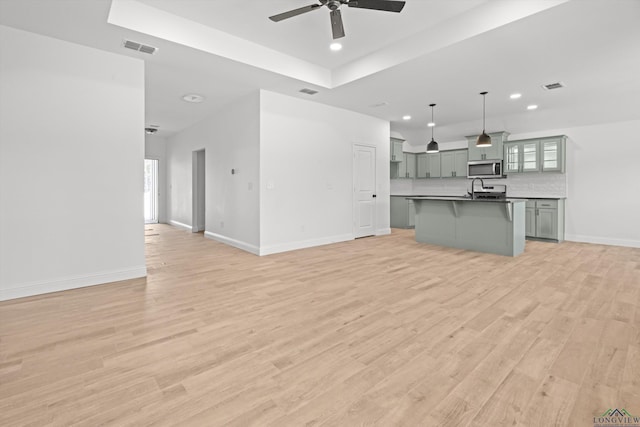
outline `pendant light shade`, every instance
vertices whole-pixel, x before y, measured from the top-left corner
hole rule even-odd
[[[434,126],[431,126],[431,132],[432,134],[431,141],[428,143],[426,151],[428,153],[435,153],[439,152],[439,147],[437,142],[435,141],[433,136],[435,124],[434,121],[434,108],[436,104],[430,104],[431,110],[432,115],[431,122]]]
[[[476,144],[476,147],[488,147],[492,145],[491,138],[485,131],[485,97],[488,92],[485,91],[480,93],[483,97],[483,129],[482,134],[478,136]]]

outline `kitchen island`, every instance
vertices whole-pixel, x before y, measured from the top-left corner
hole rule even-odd
[[[415,239],[419,242],[515,257],[524,251],[525,241],[525,200],[519,199],[473,199],[465,197],[432,196],[434,197],[406,197],[414,202],[416,212],[415,219]]]

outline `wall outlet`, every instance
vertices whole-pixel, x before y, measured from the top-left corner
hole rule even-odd
[[[224,228],[224,221],[221,221],[220,224],[220,228]]]
[[[272,190],[276,187],[275,186],[273,181],[268,181],[267,184],[267,188],[268,190]]]
[[[253,184],[254,183],[250,182],[248,184],[248,189],[249,191],[253,189]]]

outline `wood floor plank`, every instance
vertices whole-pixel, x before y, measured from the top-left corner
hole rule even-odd
[[[525,254],[512,258],[417,243],[412,230],[393,230],[392,234],[261,257],[166,225],[146,226],[147,277],[0,303],[0,425],[225,426],[375,425],[382,426],[550,426],[589,425],[590,417],[615,405],[640,414],[640,249],[567,242],[559,244],[527,241]]]

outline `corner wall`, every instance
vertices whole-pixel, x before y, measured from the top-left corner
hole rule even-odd
[[[166,147],[168,196],[167,201],[167,219],[170,224],[190,230],[192,225],[192,152],[205,148],[205,162],[206,184],[205,202],[206,206],[205,231],[206,236],[257,254],[259,250],[260,240],[259,225],[259,93],[256,92],[230,104],[217,113],[172,137],[168,138]]]
[[[389,122],[350,111],[262,90],[260,98],[260,255],[269,254],[353,239],[353,144],[371,145],[376,147],[376,171],[377,191],[376,234],[389,234],[389,154]]]
[[[0,300],[9,299],[145,276],[143,200],[144,117],[144,62],[138,60],[7,27],[0,27]]]

